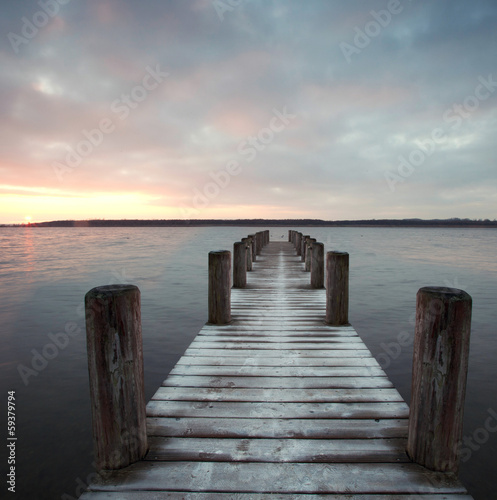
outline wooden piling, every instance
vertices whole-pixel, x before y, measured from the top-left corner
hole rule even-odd
[[[256,234],[252,234],[248,236],[251,239],[252,243],[252,262],[256,262],[257,249],[256,247],[257,241]]]
[[[348,324],[349,286],[349,254],[345,252],[327,252],[326,265],[327,270],[326,299],[326,323],[335,326]]]
[[[231,319],[231,252],[226,250],[214,251],[209,252],[209,273],[208,296],[208,323],[215,324],[221,325],[230,323]]]
[[[97,470],[110,470],[123,468],[143,458],[148,450],[146,426],[140,299],[140,291],[135,285],[110,285],[93,288],[85,295],[85,303],[88,361],[92,415],[93,439],[96,466]]]
[[[246,242],[234,242],[233,261],[233,288],[242,288],[246,286],[247,278],[246,280],[247,264]]]
[[[301,245],[302,233],[298,232],[296,234],[295,245],[297,256],[300,256],[301,254]]]
[[[305,271],[310,273],[311,269],[312,251],[312,244],[316,242],[316,238],[308,238],[306,243],[305,262]]]
[[[304,262],[305,262],[305,258],[307,246],[307,239],[310,238],[310,235],[303,235],[301,241],[301,261]]]
[[[244,242],[246,246],[246,271],[251,272],[253,268],[252,265],[252,239],[249,237],[245,238],[242,238],[242,242]]]
[[[412,389],[407,450],[408,454],[413,461],[435,471],[457,473],[459,466],[459,444],[462,438],[464,406],[469,351],[472,299],[465,291],[442,287],[426,287],[419,290],[417,296],[416,320],[414,348]]]
[[[262,231],[261,233],[260,231],[256,233],[256,252],[259,256],[263,245],[262,242]]]
[[[324,288],[324,243],[314,242],[312,244],[311,271],[311,288]]]

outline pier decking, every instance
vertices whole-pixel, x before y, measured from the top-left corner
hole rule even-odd
[[[395,499],[399,498],[467,500],[471,498],[454,474],[434,472],[411,462],[405,452],[407,436],[409,408],[364,344],[352,326],[334,327],[325,325],[325,289],[312,289],[301,261],[290,242],[270,242],[262,251],[247,278],[247,287],[231,290],[232,322],[225,326],[205,325],[148,404],[147,413],[149,452],[144,459],[120,470],[101,473],[81,500],[237,499],[241,500],[278,499]]]

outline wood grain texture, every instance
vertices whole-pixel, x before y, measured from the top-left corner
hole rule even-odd
[[[464,403],[465,399],[469,352],[472,300],[467,293],[456,289],[432,287],[419,289],[417,297],[416,324],[414,346],[413,373],[413,387],[411,401],[411,416],[407,449],[409,454],[414,461],[433,470],[452,472],[457,472],[459,467],[459,453],[463,430]]]
[[[135,285],[111,285],[93,288],[85,296],[87,344],[95,460],[98,469],[117,469],[141,459],[147,451],[146,418],[145,407],[140,298],[140,291]]]

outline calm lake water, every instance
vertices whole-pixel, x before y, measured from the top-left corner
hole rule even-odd
[[[141,289],[146,397],[150,398],[205,322],[207,314],[207,255],[210,250],[231,249],[234,241],[264,228],[211,227],[197,228],[0,228],[0,316],[1,334],[0,357],[3,410],[1,417],[2,435],[6,435],[7,391],[16,391],[17,434],[16,465],[16,494],[7,498],[32,499],[76,499],[94,474],[83,306],[84,293],[96,286],[114,283],[134,283]],[[326,250],[342,250],[350,253],[350,320],[406,400],[410,398],[412,347],[398,347],[397,338],[404,331],[413,336],[416,293],[420,287],[431,285],[462,288],[473,297],[473,317],[464,436],[472,442],[465,445],[460,477],[476,500],[496,498],[497,442],[497,231],[489,229],[295,228],[325,243]],[[271,240],[287,240],[288,228],[271,228]],[[59,348],[50,347],[54,338],[59,338]],[[1,471],[6,470],[7,456],[5,451]],[[66,330],[73,336],[55,335]],[[4,482],[1,495],[8,491]]]

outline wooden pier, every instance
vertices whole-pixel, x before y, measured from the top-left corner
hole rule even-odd
[[[231,321],[225,325],[206,324],[178,362],[146,407],[148,451],[144,458],[121,469],[101,472],[81,500],[208,500],[313,499],[324,498],[347,499],[471,499],[454,472],[434,472],[410,460],[406,452],[409,420],[409,408],[351,325],[331,326],[326,321],[326,289],[312,287],[301,256],[295,250],[295,242],[267,242],[258,249],[256,261],[250,264],[245,287],[231,289]]]

